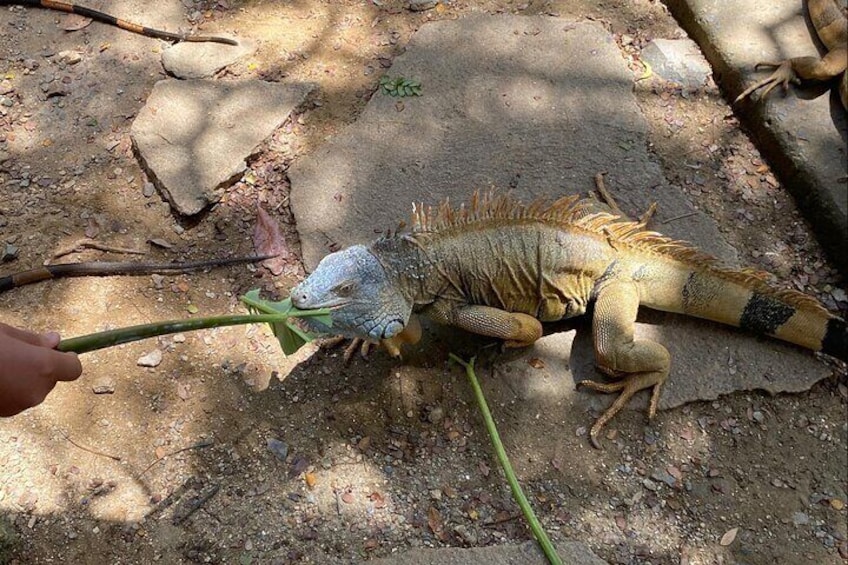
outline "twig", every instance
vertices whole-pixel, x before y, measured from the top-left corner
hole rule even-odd
[[[59,430],[60,432],[67,441],[76,447],[90,453],[100,456],[106,457],[119,462],[122,460],[121,457],[102,452],[88,447],[81,444],[72,439],[64,430]]]
[[[662,222],[663,225],[676,221],[690,217],[698,214],[698,212],[696,211],[695,211],[683,214],[667,219]]]
[[[46,265],[52,261],[66,255],[80,251],[86,248],[95,249],[102,251],[108,252],[130,254],[143,255],[147,254],[147,250],[143,250],[113,246],[101,243],[90,238],[82,238],[69,246],[61,249],[53,254],[53,256],[43,263]]]
[[[178,514],[176,511],[172,521],[173,525],[178,525],[187,519],[213,497],[220,489],[219,485],[215,484],[202,494],[196,499],[186,504],[185,510],[181,510]]]
[[[494,520],[480,524],[485,528],[495,527],[495,526],[518,519],[523,515],[520,512],[515,514],[499,519]]]
[[[612,196],[606,187],[604,179],[605,172],[598,172],[595,176],[596,189],[604,201],[610,208],[614,214],[624,217],[627,215],[621,210]]]
[[[476,358],[472,358],[468,363],[450,352],[449,357],[464,367],[486,427],[492,442],[499,462],[505,474],[514,498],[521,509],[536,539],[551,565],[562,565],[562,561],[558,555],[552,543],[540,523],[522,490],[507,455],[497,430],[492,416],[476,376],[473,365]]]
[[[209,447],[214,444],[214,439],[208,438],[189,446],[181,448],[157,458],[142,471],[138,476],[139,479],[158,463],[167,458],[189,450]]]

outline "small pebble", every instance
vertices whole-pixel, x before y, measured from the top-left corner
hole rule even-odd
[[[162,362],[163,356],[162,351],[158,349],[154,349],[154,350],[144,355],[137,360],[137,365],[144,367],[156,367]]]

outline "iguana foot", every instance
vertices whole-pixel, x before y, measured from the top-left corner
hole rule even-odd
[[[662,385],[666,376],[660,372],[648,372],[650,373],[632,374],[620,381],[612,383],[601,383],[591,380],[580,381],[577,386],[583,386],[599,392],[608,393],[621,392],[613,404],[599,417],[589,431],[589,437],[592,444],[596,449],[602,449],[598,437],[602,429],[630,400],[638,392],[647,388],[653,387],[647,415],[651,420],[656,414]]]
[[[776,86],[781,85],[785,91],[791,81],[794,84],[800,84],[800,80],[795,71],[791,60],[787,60],[779,63],[762,62],[755,65],[755,69],[762,67],[771,67],[776,69],[770,76],[757,82],[742,92],[734,101],[734,104],[747,97],[755,91],[761,88],[766,87],[760,98],[765,98]]]
[[[601,198],[602,202],[609,207],[613,214],[626,218],[629,218],[621,209],[618,205],[615,199],[606,187],[604,179],[605,172],[599,172],[594,178],[597,191]],[[657,208],[657,203],[655,202],[649,206],[648,210],[641,215],[637,222],[640,228],[645,228],[655,213]]]

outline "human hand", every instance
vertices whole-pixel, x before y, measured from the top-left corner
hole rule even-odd
[[[57,333],[37,334],[0,323],[0,416],[11,416],[41,403],[59,381],[73,381],[81,374],[82,367],[76,354],[59,352],[55,348],[61,339]]]

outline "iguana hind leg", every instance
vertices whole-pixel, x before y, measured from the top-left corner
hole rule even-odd
[[[594,390],[607,393],[620,392],[619,397],[598,419],[592,427],[589,434],[593,447],[600,448],[598,437],[602,429],[627,403],[640,390],[653,387],[648,415],[653,418],[657,409],[661,388],[668,374],[670,366],[670,357],[667,349],[655,341],[634,339],[634,327],[639,304],[638,290],[633,282],[617,282],[602,288],[596,301],[593,322],[594,345],[596,361],[601,370],[610,375],[622,378],[620,382],[605,384],[589,380],[580,381],[577,386],[585,386]]]

